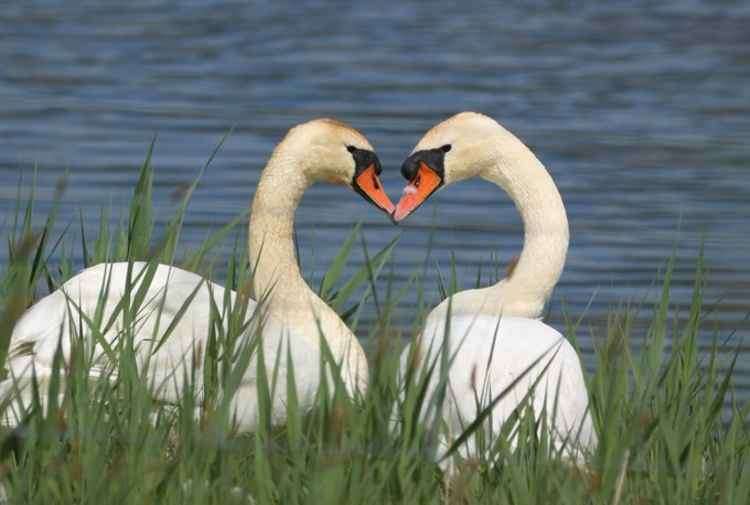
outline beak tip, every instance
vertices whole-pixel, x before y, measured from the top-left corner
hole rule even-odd
[[[403,209],[399,209],[398,206],[397,206],[391,215],[391,219],[393,223],[397,225],[401,223],[410,213],[411,212],[403,212]]]

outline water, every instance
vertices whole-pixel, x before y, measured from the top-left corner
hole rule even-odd
[[[73,220],[81,207],[91,229],[95,228],[99,207],[112,205],[117,216],[131,195],[137,167],[153,134],[157,134],[155,191],[161,225],[172,214],[174,189],[194,176],[220,138],[232,126],[235,130],[204,178],[190,208],[184,236],[185,246],[192,246],[247,207],[268,154],[291,125],[317,116],[335,116],[366,132],[383,161],[385,188],[396,198],[403,183],[396,168],[432,124],[462,109],[478,110],[495,117],[529,144],[550,170],[564,198],[573,234],[566,269],[552,302],[549,323],[562,328],[562,309],[575,318],[585,312],[584,327],[599,331],[608,311],[624,300],[654,300],[656,274],[677,246],[676,302],[688,304],[695,256],[703,240],[710,274],[708,334],[748,336],[750,303],[750,142],[750,6],[742,2],[663,2],[659,8],[639,5],[583,6],[570,1],[513,5],[438,1],[423,4],[385,1],[362,10],[344,2],[177,2],[140,0],[127,7],[69,2],[17,2],[0,9],[0,212],[7,217],[14,204],[19,173],[29,182],[37,165],[39,198],[48,204],[57,178],[68,168],[71,173],[62,222]],[[323,185],[308,192],[297,215],[304,269],[313,279],[327,265],[353,222],[362,220],[371,252],[401,233],[393,277],[401,283],[423,263],[431,224],[435,224],[433,259],[446,270],[453,251],[466,286],[495,253],[503,263],[520,250],[522,229],[514,207],[498,188],[473,180],[442,192],[398,229],[354,194]],[[750,391],[750,365],[745,354],[736,381],[745,395]],[[408,321],[414,301],[412,296],[401,306],[401,320]],[[592,339],[583,335],[584,353],[591,353]],[[438,299],[434,275],[427,285]]]

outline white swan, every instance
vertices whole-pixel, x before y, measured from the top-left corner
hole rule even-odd
[[[402,167],[402,174],[409,181],[394,213],[394,221],[401,221],[438,189],[455,182],[477,176],[499,185],[513,200],[522,217],[525,233],[523,250],[510,276],[487,288],[462,291],[443,301],[428,315],[413,357],[410,345],[402,354],[401,373],[405,375],[407,368],[423,370],[446,350],[453,360],[447,376],[448,392],[443,416],[449,432],[443,444],[450,445],[491,401],[497,397],[537,359],[542,358],[493,409],[491,419],[485,425],[485,433],[496,434],[527,393],[548,363],[549,367],[535,389],[531,403],[538,419],[546,405],[547,419],[556,447],[577,459],[596,446],[597,438],[588,409],[588,396],[579,358],[574,349],[560,333],[538,320],[563,268],[568,246],[568,223],[562,199],[550,175],[541,163],[522,142],[492,119],[481,114],[464,112],[436,125],[420,141]],[[459,451],[465,456],[471,455],[476,448],[471,439]],[[440,374],[435,372],[429,385],[434,395]],[[450,310],[450,325],[445,325]]]
[[[256,314],[256,303],[250,299],[245,321],[252,319],[262,327],[249,329],[248,334],[260,331],[266,366],[270,375],[278,358],[277,384],[272,404],[272,420],[278,424],[285,420],[287,349],[290,353],[294,367],[299,404],[303,408],[311,406],[320,378],[320,339],[321,331],[334,357],[341,365],[342,379],[350,394],[365,391],[369,372],[364,353],[356,338],[337,314],[307,286],[298,268],[293,236],[294,213],[306,188],[319,181],[348,186],[390,215],[394,208],[379,182],[380,164],[367,139],[351,127],[330,119],[317,119],[292,128],[274,151],[261,176],[252,205],[249,229],[249,260],[255,271],[253,280],[255,293],[265,299],[260,315]],[[206,348],[212,301],[222,310],[225,289],[194,274],[165,264],[157,266],[132,330],[140,364],[150,363],[144,375],[153,383],[155,394],[164,401],[177,401],[182,394],[186,367],[200,366],[201,360],[191,358]],[[3,396],[22,387],[21,397],[28,404],[32,368],[46,391],[44,384],[51,374],[55,350],[61,341],[65,364],[70,360],[70,341],[82,327],[84,340],[92,341],[91,328],[79,316],[79,312],[93,320],[103,286],[107,285],[102,321],[107,321],[123,296],[128,276],[128,263],[99,264],[80,273],[26,311],[17,323],[12,334],[10,357],[6,366],[11,376],[0,385]],[[240,430],[253,430],[257,422],[257,361],[252,359],[230,404]],[[154,348],[189,296],[194,296],[187,310],[161,348]],[[132,265],[131,278],[137,280],[132,291],[136,292],[147,273],[146,263],[138,262]],[[113,342],[122,331],[122,316],[104,335],[104,341]],[[105,366],[107,362],[101,345],[93,343],[98,362]],[[196,384],[200,390],[202,373],[196,373]],[[6,421],[13,424],[19,419],[10,419],[6,412]],[[233,304],[237,297],[232,291],[229,296]]]

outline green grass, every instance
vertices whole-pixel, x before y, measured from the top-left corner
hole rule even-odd
[[[510,452],[506,438],[489,441],[485,458],[459,463],[457,474],[447,482],[434,462],[435,431],[416,422],[425,402],[420,377],[411,377],[406,385],[397,384],[398,357],[405,338],[393,324],[401,298],[412,289],[418,292],[421,306],[427,309],[435,301],[425,300],[420,271],[401,290],[377,279],[388,267],[395,242],[380,251],[368,251],[363,231],[356,226],[322,279],[319,292],[360,335],[372,338],[370,389],[364,397],[348,398],[339,384],[324,382],[313,411],[301,413],[291,395],[286,427],[271,428],[267,410],[275,385],[260,374],[262,421],[256,433],[236,434],[222,397],[231,392],[254,349],[252,336],[243,344],[242,306],[219,300],[205,354],[202,367],[184,371],[190,385],[178,405],[163,405],[153,400],[145,370],[138,368],[127,330],[114,348],[109,380],[88,379],[89,358],[80,344],[74,345],[69,366],[58,360],[51,380],[36,385],[52,399],[45,407],[36,398],[21,429],[5,430],[0,448],[0,476],[10,503],[248,503],[248,495],[258,503],[301,504],[479,503],[730,504],[750,502],[750,432],[745,422],[750,408],[733,401],[731,375],[736,354],[718,338],[709,353],[698,352],[697,337],[702,327],[704,276],[701,260],[696,269],[693,301],[686,318],[670,319],[671,261],[661,277],[663,295],[652,311],[650,328],[638,355],[630,350],[634,310],[613,311],[605,333],[597,338],[595,373],[588,377],[593,415],[601,443],[586,466],[579,468],[559,458],[526,410],[518,410],[517,449]],[[102,212],[96,237],[86,237],[84,219],[55,236],[56,206],[41,227],[35,228],[34,196],[19,199],[18,210],[4,228],[9,257],[0,277],[0,364],[6,359],[13,323],[36,298],[76,273],[71,251],[76,247],[86,266],[104,261],[143,260],[168,262],[209,275],[212,250],[245,224],[244,214],[212,235],[198,249],[177,255],[180,231],[194,183],[185,194],[163,236],[154,236],[150,150],[127,215],[121,227],[109,228],[107,214]],[[225,285],[242,290],[251,274],[241,244],[226,261]],[[362,248],[366,261],[347,279],[344,266],[357,246]],[[364,329],[358,320],[367,306],[378,312],[376,325]],[[126,321],[142,301],[134,290],[121,310]],[[569,322],[566,335],[574,343],[582,325],[579,319]],[[445,294],[458,288],[455,273],[440,283]],[[204,388],[206,401],[196,406],[197,387]],[[728,402],[733,406],[729,415],[722,407]]]

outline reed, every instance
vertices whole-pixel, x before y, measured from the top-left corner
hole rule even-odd
[[[50,381],[35,384],[35,395],[22,426],[2,433],[0,477],[8,503],[226,503],[330,504],[334,503],[569,504],[745,503],[750,501],[750,431],[746,422],[750,406],[735,402],[731,381],[738,354],[717,336],[709,352],[700,352],[697,340],[702,325],[704,273],[699,259],[688,318],[670,319],[671,260],[660,277],[663,295],[651,311],[650,329],[634,353],[633,311],[625,309],[612,312],[605,334],[597,338],[595,370],[589,377],[591,409],[601,442],[584,467],[570,464],[556,451],[528,411],[520,407],[503,437],[481,441],[485,449],[478,459],[456,462],[456,472],[446,480],[435,461],[437,426],[423,426],[419,413],[441,405],[426,405],[423,377],[408,373],[404,383],[397,382],[399,352],[407,335],[394,325],[401,299],[410,289],[423,293],[422,272],[416,272],[401,290],[379,277],[387,270],[395,241],[379,251],[368,251],[363,230],[356,225],[324,275],[318,291],[360,335],[371,340],[370,388],[364,397],[348,398],[341,384],[324,380],[314,409],[301,413],[290,389],[287,426],[272,428],[268,407],[276,384],[261,372],[258,377],[262,420],[256,433],[236,434],[226,402],[216,400],[232,390],[256,348],[243,332],[242,307],[219,299],[205,353],[192,357],[204,366],[176,371],[187,375],[187,387],[180,401],[169,405],[154,401],[146,367],[139,367],[131,345],[113,346],[111,366],[97,381],[89,378],[90,360],[77,342],[66,365],[59,354]],[[19,200],[17,210],[5,229],[9,260],[0,277],[0,364],[5,362],[14,321],[35,299],[64,282],[80,268],[104,261],[163,261],[208,275],[212,249],[236,232],[244,214],[208,237],[196,250],[177,254],[181,227],[195,183],[186,191],[162,236],[155,236],[150,151],[141,169],[126,221],[114,228],[103,211],[95,237],[86,237],[84,219],[56,235],[56,205],[38,229],[33,194]],[[242,246],[237,246],[225,265],[224,285],[243,290],[251,274]],[[134,290],[122,308],[125,342],[138,296]],[[352,253],[361,246],[366,260],[350,277],[343,275]],[[368,305],[378,311],[376,323],[364,329],[358,320]],[[455,290],[459,282],[454,273],[440,280],[443,293]],[[565,335],[575,343],[583,324],[570,322]],[[14,399],[0,399],[0,416]],[[517,447],[511,452],[508,438],[516,437]],[[73,262],[74,246],[84,265]],[[469,437],[477,425],[471,424],[464,435]]]

